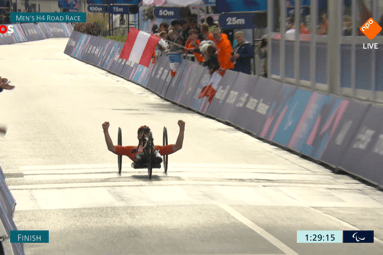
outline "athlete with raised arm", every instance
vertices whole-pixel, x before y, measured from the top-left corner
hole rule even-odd
[[[146,126],[141,126],[138,130],[138,135],[137,137],[139,142],[138,146],[124,146],[114,145],[108,131],[109,126],[110,126],[109,122],[104,122],[102,125],[108,150],[118,155],[125,155],[129,157],[132,161],[139,164],[143,164],[146,159],[144,157],[143,148],[146,146],[145,141],[149,134],[150,128]],[[161,155],[168,155],[178,151],[182,148],[184,136],[185,126],[185,122],[179,119],[178,124],[180,128],[179,134],[177,140],[175,144],[164,146],[155,145],[156,155],[155,163],[158,164],[162,162]]]

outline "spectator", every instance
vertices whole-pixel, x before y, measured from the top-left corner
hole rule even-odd
[[[256,49],[256,54],[258,54],[259,58],[264,60],[263,63],[263,72],[260,74],[264,77],[267,78],[267,36],[266,34],[258,44],[257,48]]]
[[[170,30],[168,34],[168,40],[172,42],[176,42],[177,37],[175,35],[173,31],[174,30]]]
[[[213,42],[214,38],[213,36],[209,31],[209,25],[207,23],[203,23],[201,26],[201,32],[198,37],[200,41],[208,40],[212,40]]]
[[[154,34],[158,33],[158,25],[154,24],[152,27],[152,33]]]
[[[251,60],[254,56],[254,53],[252,44],[245,40],[244,33],[240,31],[234,34],[237,42],[237,44],[232,53],[232,56],[230,57],[230,61],[234,63],[234,67],[233,71],[236,71],[248,74],[251,74]]]
[[[311,29],[308,27],[307,27],[305,23],[302,23],[300,29],[300,33],[303,34],[309,34],[311,33]]]
[[[327,18],[327,14],[325,13],[323,13],[322,16],[322,24],[319,29],[318,34],[319,35],[327,35],[328,33],[328,24],[329,22]]]
[[[345,36],[351,36],[352,34],[352,21],[350,16],[346,15],[344,15],[343,18],[343,31],[342,35]]]
[[[189,26],[190,30],[197,30],[199,33],[199,28],[197,28],[197,21],[193,19],[193,20],[190,21]]]
[[[160,32],[164,31],[168,32],[169,24],[165,22],[162,22],[160,25],[158,32],[160,33]]]
[[[191,52],[194,54],[194,55],[198,63],[200,63],[204,61],[203,57],[200,53],[196,52],[195,53],[195,49],[199,48],[200,44],[200,41],[196,38],[198,38],[198,31],[195,29],[191,30],[190,29],[189,35],[190,33],[188,40],[185,44],[185,48],[187,48],[187,51],[184,53]]]
[[[183,20],[180,22],[181,30],[180,35],[182,36],[184,41],[187,41],[189,34],[188,36],[189,31],[189,27],[187,21]]]
[[[218,60],[215,47],[213,46],[208,46],[206,51],[207,59],[204,63],[203,65],[207,67],[208,67],[210,74],[212,74],[216,71],[219,70],[220,66]]]
[[[210,16],[209,15],[206,19],[206,22],[209,26],[209,32],[213,33],[212,32],[213,30],[216,26],[214,23],[214,19]]]
[[[179,33],[180,31],[180,22],[178,20],[174,20],[171,22],[171,26],[173,26],[173,30],[175,33]]]
[[[295,40],[296,30],[293,22],[291,20],[288,22],[287,29],[285,36],[285,39],[288,40]]]
[[[0,16],[0,24],[5,24],[5,17],[3,13],[1,13]]]
[[[182,37],[178,37],[176,40],[176,44],[172,46],[174,47],[171,49],[174,51],[178,51],[178,53],[184,53],[184,48],[185,44],[183,39]]]
[[[168,38],[168,33],[165,31],[163,31],[159,33],[159,37],[165,40],[169,39]]]
[[[201,18],[201,24],[205,23],[205,18]]]
[[[234,67],[233,63],[230,60],[231,54],[233,51],[231,44],[227,37],[222,33],[221,32],[219,28],[215,28],[212,32],[216,45],[217,54],[219,63],[221,68],[224,69],[233,69]]]

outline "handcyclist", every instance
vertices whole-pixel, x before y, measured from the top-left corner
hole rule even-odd
[[[138,135],[137,137],[139,142],[138,146],[124,146],[114,145],[108,131],[109,126],[110,126],[109,122],[104,122],[102,125],[108,150],[118,155],[125,155],[129,157],[132,161],[138,164],[145,164],[146,160],[147,160],[144,156],[143,150],[146,145],[145,142],[149,135],[150,128],[146,126],[141,126],[138,130]],[[176,144],[173,144],[165,146],[161,146],[155,145],[156,157],[154,161],[155,164],[160,164],[162,161],[161,155],[168,155],[180,150],[182,147],[183,143],[185,126],[185,122],[179,119],[178,124],[180,129]]]

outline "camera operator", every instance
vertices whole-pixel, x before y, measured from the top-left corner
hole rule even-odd
[[[258,54],[259,58],[264,60],[263,64],[263,68],[262,75],[263,77],[267,78],[267,42],[267,36],[266,34],[258,44],[257,48],[256,49],[256,54]]]

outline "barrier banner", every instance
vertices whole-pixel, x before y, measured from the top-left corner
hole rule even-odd
[[[118,42],[113,42],[113,45],[112,45],[110,50],[102,66],[103,69],[105,70],[109,70],[110,67],[114,60],[115,59],[113,59],[116,53],[119,49],[120,47],[120,43]]]
[[[166,81],[166,79],[170,73],[170,68],[169,59],[165,60],[164,59],[165,63],[164,68],[161,75],[160,75],[158,79],[159,79],[157,86],[154,89],[155,92],[159,94],[160,94]]]
[[[224,75],[224,79],[221,81],[219,85],[216,93],[206,113],[207,114],[214,117],[219,118],[217,119],[224,120],[221,116],[221,111],[229,93],[232,89],[238,76],[239,72],[231,71],[232,70],[227,70]]]
[[[92,36],[91,35],[89,42],[86,46],[84,53],[81,59],[85,62],[88,63],[90,62],[92,55],[92,50],[97,44],[99,40],[99,38]]]
[[[310,140],[305,144],[306,150],[312,154],[317,158],[331,165],[335,166],[339,166],[340,162],[347,150],[363,119],[366,114],[368,109],[370,105],[366,103],[354,101],[349,101],[348,106],[343,115],[342,115],[338,124],[329,125],[329,128],[325,129],[318,129],[321,133],[322,137],[325,133],[329,133],[324,136],[326,140],[322,142],[317,142],[318,146],[315,146],[315,142],[313,148],[309,147],[308,148]],[[335,123],[335,117],[332,117],[332,123]],[[316,147],[321,149],[317,152]],[[313,140],[315,141],[316,136]],[[333,127],[330,129],[332,125]]]
[[[111,52],[112,47],[116,42],[110,40],[104,39],[104,43],[105,42],[99,58],[97,63],[96,64],[98,67],[102,68],[103,65],[106,59],[109,55],[110,50]]]
[[[28,40],[28,41],[32,41],[41,40],[46,38],[41,29],[38,29],[38,27],[36,24],[32,23],[22,23],[21,26]]]
[[[170,85],[173,80],[174,78],[175,80],[175,75],[174,77],[170,74],[169,73],[165,81],[161,91],[160,94],[163,97],[165,97],[168,89]],[[177,69],[178,70],[180,70],[181,70],[181,69],[179,69],[180,67],[179,65]],[[182,73],[184,69],[182,68]]]
[[[312,129],[307,139],[303,145],[301,152],[306,155],[316,159],[320,160],[323,154],[326,149],[329,142],[333,137],[336,131],[338,130],[340,122],[348,108],[350,102],[349,100],[340,98],[333,95],[329,95],[330,102],[324,105],[319,115],[315,121],[314,127]],[[348,146],[342,149],[347,150]]]
[[[213,83],[214,78],[216,78],[217,72],[214,72],[211,76],[210,73],[209,73],[202,77],[198,83],[194,92],[194,94],[189,103],[189,106],[193,109],[197,111],[199,111],[204,100],[204,98],[199,98],[200,94],[204,87],[208,86],[208,85]]]
[[[155,61],[154,68],[151,74],[146,87],[153,91],[156,87],[159,81],[160,76],[161,76],[165,66],[165,62],[170,60],[165,56],[167,55],[162,55],[160,58]]]
[[[260,77],[261,76],[251,75],[248,78],[249,90],[247,91],[245,90],[241,97],[239,99],[235,104],[235,108],[229,116],[227,120],[235,125],[244,129],[245,129],[246,126],[251,116],[251,112],[247,112],[248,108],[244,107],[248,105],[251,98],[250,96],[254,94],[253,92],[257,87],[258,81]]]
[[[141,64],[141,66],[143,69],[138,79],[137,80],[133,80],[136,81],[138,84],[143,85],[145,81],[145,80],[148,75],[148,71],[150,70],[150,67],[152,64],[152,60],[149,66],[149,67],[143,66]]]
[[[0,180],[0,201],[3,205],[7,213],[10,217],[12,217],[12,213],[16,204],[16,202],[14,198],[5,181],[6,180]]]
[[[199,111],[205,114],[211,102],[214,97],[213,95],[217,89],[222,78],[221,74],[217,71],[213,74],[211,82],[207,85],[210,86],[212,90],[209,92],[207,92],[211,95],[206,95],[209,97],[203,97],[202,103],[201,103]],[[201,91],[198,92],[201,93]],[[213,96],[213,98],[210,97]]]
[[[291,101],[287,106],[286,110],[278,117],[284,116],[278,124],[277,129],[275,135],[272,135],[271,140],[275,142],[284,146],[288,146],[287,145],[295,129],[299,122],[313,92],[308,90],[301,89],[297,89],[294,96]]]
[[[73,39],[73,40],[75,43],[75,45],[73,47],[72,52],[69,53],[72,57],[77,58],[76,55],[77,53],[80,49],[80,47],[85,37],[85,35],[81,33],[77,33]],[[69,44],[69,41],[68,42]]]
[[[174,77],[176,73],[176,71],[178,67],[182,60],[182,54],[174,53],[170,53],[169,55],[168,53],[170,68],[171,72],[171,76]]]
[[[186,86],[183,90],[177,102],[185,106],[189,106],[189,103],[199,82],[199,81],[202,77],[203,71],[208,69],[207,68],[202,66],[202,65],[197,64],[193,70],[187,82]]]
[[[28,40],[20,24],[15,24],[13,25],[14,27],[14,33],[12,34],[15,38],[17,43],[18,42],[24,42],[28,41]]]
[[[263,77],[259,77],[257,83],[253,92],[250,96],[249,100],[246,104],[245,108],[243,108],[241,115],[249,117],[247,118],[243,118],[238,125],[253,133],[254,134],[258,135],[267,122],[271,122],[275,119],[271,115],[276,115],[275,111],[279,96],[282,85],[280,82],[273,80],[268,80]]]
[[[94,49],[92,51],[91,57],[89,63],[93,65],[97,66],[100,59],[102,57],[101,54],[106,44],[106,39],[102,38],[98,38],[98,40],[97,44],[94,45]]]
[[[295,94],[297,87],[283,84],[281,88],[278,90],[278,94],[274,95],[274,101],[267,113],[267,117],[266,121],[259,131],[258,137],[259,136],[268,140],[272,140],[289,106]]]
[[[123,43],[118,43],[118,49],[115,53],[110,64],[110,67],[107,69],[111,72],[115,74],[120,75],[122,69],[124,65],[124,64],[121,63],[125,60],[118,57],[120,56],[123,47]]]
[[[301,152],[304,145],[308,138],[310,134],[313,135],[315,134],[315,130],[319,127],[320,121],[322,118],[321,113],[324,106],[331,103],[331,95],[314,92],[311,97],[295,130],[287,146],[288,147],[296,151]],[[310,136],[310,141],[315,137]],[[327,117],[326,115],[322,117]]]
[[[368,110],[363,120],[348,149],[341,162],[340,166],[344,169],[367,179],[380,185],[383,185],[383,173],[382,169],[383,161],[383,117],[383,108],[372,105]]]
[[[27,39],[24,33],[24,32],[19,24],[12,25],[13,27],[13,33],[3,33],[5,34],[0,33],[0,45],[6,44],[10,44],[27,41]],[[7,27],[11,25],[6,25]]]
[[[75,30],[74,34],[73,32],[71,36],[68,41],[68,42],[64,51],[65,55],[66,54],[72,55],[71,54],[73,50],[73,49],[78,41],[79,35]]]
[[[57,38],[68,38],[71,34],[71,32],[66,23],[45,23],[48,27],[52,35],[52,37]]]
[[[130,72],[129,80],[133,80],[134,76],[136,73],[138,69],[139,65],[138,63],[134,63],[133,61],[133,68],[131,74]]]
[[[150,77],[151,73],[154,68],[155,64],[153,63],[153,59],[152,59],[147,71],[144,77],[143,78],[141,85],[146,87],[147,84]]]
[[[0,205],[0,218],[3,224],[5,230],[8,236],[10,236],[10,230],[17,230],[17,228],[14,222],[12,217],[10,217],[8,213],[7,213],[5,208],[3,204],[1,202]]]
[[[183,91],[186,87],[188,83],[188,81],[192,79],[197,63],[195,62],[190,62],[190,65],[186,68],[188,69],[184,69],[183,75],[179,82],[177,86],[176,94],[175,94],[174,98],[171,98],[172,101],[180,103],[179,102],[181,98],[181,95]]]
[[[134,62],[127,60],[125,63],[121,72],[121,76],[128,79],[130,78],[130,75],[132,71],[135,64]]]
[[[5,180],[5,176],[2,170],[1,165],[0,168],[0,181],[3,180]]]
[[[82,59],[82,56],[87,45],[88,44],[91,37],[90,35],[82,34],[79,41],[78,45],[76,45],[74,54],[73,56],[78,59]]]
[[[165,97],[173,101],[176,95],[178,87],[178,85],[181,81],[186,73],[189,69],[189,68],[192,63],[192,62],[187,60],[183,60],[178,68],[175,76],[173,77],[171,82],[169,86],[168,87]]]

